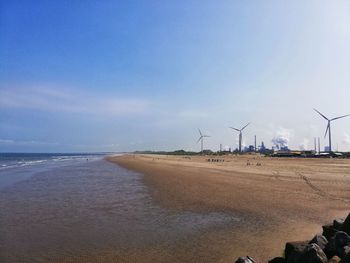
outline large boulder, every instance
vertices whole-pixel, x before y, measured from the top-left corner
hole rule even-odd
[[[318,234],[319,235],[315,235],[313,239],[308,243],[311,244],[313,243],[316,244],[323,250],[326,246],[328,242],[328,241],[325,236]]]
[[[340,230],[342,230],[348,234],[350,235],[350,212],[349,214],[342,225],[342,229]]]
[[[334,240],[336,248],[339,248],[348,245],[350,245],[350,237],[347,233],[342,231],[337,231],[334,237]]]
[[[328,258],[331,258],[337,254],[336,250],[335,241],[334,243],[334,238],[332,238],[327,244],[325,248],[324,247],[324,251]]]
[[[335,228],[333,224],[328,224],[323,226],[322,227],[323,231],[322,235],[326,237],[327,239],[328,240],[329,240],[334,236],[336,232],[340,231],[342,229],[339,229]]]
[[[344,256],[340,262],[341,263],[350,263],[350,253],[348,253],[348,254]]]
[[[273,259],[268,261],[268,263],[286,263],[286,259],[282,257],[277,257],[273,258]]]
[[[341,248],[338,248],[337,251],[337,255],[342,258],[348,254],[350,253],[350,245],[348,245]]]
[[[234,262],[237,263],[255,263],[255,260],[248,256],[244,257],[240,257]]]
[[[290,242],[286,244],[285,254],[287,263],[327,263],[328,261],[327,257],[323,251],[317,244],[313,243],[309,244],[308,242]]]
[[[324,250],[324,251],[329,259],[335,255],[337,255],[341,257],[343,256],[345,252],[344,247],[350,245],[350,237],[347,233],[342,231],[339,231],[335,233],[334,237],[331,238],[325,247]]]
[[[335,219],[333,222],[333,226],[335,229],[342,230],[344,222],[344,219]]]
[[[295,242],[287,242],[285,248],[285,258],[288,263],[296,263],[301,255],[305,249],[309,244],[309,242],[307,241],[297,241]]]
[[[327,263],[328,261],[327,257],[321,248],[316,244],[312,243],[307,246],[301,255],[298,260],[298,263]]]

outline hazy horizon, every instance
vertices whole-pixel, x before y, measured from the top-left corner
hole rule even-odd
[[[0,152],[117,152],[141,150],[200,150],[198,128],[210,136],[205,142],[205,149],[218,150],[219,146],[237,148],[238,135],[229,126],[240,128],[250,122],[243,134],[243,145],[253,144],[255,134],[259,145],[263,141],[270,149],[274,137],[286,140],[291,149],[313,149],[314,137],[320,137],[322,150],[329,140],[324,137],[327,122],[312,109],[317,109],[330,118],[350,114],[350,1],[219,1],[144,1],[72,2],[18,1],[3,1],[0,5]],[[350,117],[332,122],[332,150],[350,151]]]

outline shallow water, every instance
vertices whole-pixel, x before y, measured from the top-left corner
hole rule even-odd
[[[21,179],[8,182],[0,189],[0,262],[45,262],[45,258],[56,258],[74,255],[82,255],[92,250],[100,250],[126,248],[136,249],[140,248],[174,243],[182,239],[221,225],[236,224],[240,219],[231,214],[219,213],[212,213],[202,214],[190,212],[177,212],[164,209],[154,204],[146,187],[142,184],[140,175],[103,160],[70,163],[64,166],[37,167],[33,171],[24,166]],[[16,168],[16,176],[22,172]]]
[[[51,153],[0,153],[0,190],[19,181],[25,180],[33,175],[43,171],[51,170],[59,167],[66,166],[72,164],[84,163],[88,161],[101,160],[104,156],[104,154],[73,154]]]

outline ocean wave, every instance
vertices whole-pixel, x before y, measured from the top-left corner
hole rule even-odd
[[[80,161],[78,162],[87,161],[92,161],[97,160],[102,158],[102,156],[100,155],[58,155],[60,156],[54,155],[49,155],[45,156],[40,156],[44,158],[40,159],[34,159],[25,160],[25,157],[23,158],[16,156],[18,158],[9,158],[4,160],[0,160],[0,170],[9,169],[18,167],[35,166],[47,164],[64,164],[66,163]]]

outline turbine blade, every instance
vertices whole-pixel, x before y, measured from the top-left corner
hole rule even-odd
[[[314,110],[318,113],[325,119],[329,121],[330,120],[326,117],[324,115],[314,108]]]
[[[199,137],[198,141],[196,143],[198,144],[201,140],[203,137],[202,135],[201,137]]]
[[[199,128],[198,129],[200,136],[202,136],[202,134]]]
[[[326,136],[328,132],[330,127],[330,123],[328,123],[324,137],[326,137]]]
[[[239,129],[232,127],[228,127],[230,128],[237,131],[241,131]]]
[[[331,119],[330,121],[336,120],[342,118],[349,116],[350,116],[350,114],[348,114],[343,116],[342,116]]]
[[[212,137],[208,135],[207,135],[203,135],[203,137]]]
[[[245,125],[241,130],[241,131],[245,129],[250,123],[249,123]]]

